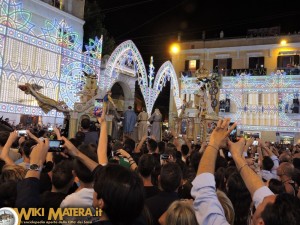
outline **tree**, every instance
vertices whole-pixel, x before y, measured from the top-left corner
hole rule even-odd
[[[100,38],[102,34],[103,36],[103,44],[102,55],[111,54],[115,48],[115,41],[114,39],[109,33],[105,27],[103,23],[104,18],[104,14],[100,12],[102,11],[101,10],[99,1],[95,0],[87,0],[85,4],[85,10],[84,17],[85,21],[84,28],[84,35],[83,40],[84,44],[88,44],[90,38],[95,38],[96,36]]]

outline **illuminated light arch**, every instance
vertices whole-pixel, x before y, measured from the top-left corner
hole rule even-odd
[[[27,81],[26,77],[24,76],[26,75],[21,75],[19,79],[19,83],[25,84]]]
[[[279,112],[280,119],[279,122],[280,122],[282,126],[296,126],[296,122],[292,120],[288,117],[287,116],[285,112],[284,114],[285,109],[285,105],[290,102],[292,102],[294,98],[294,94],[292,93],[284,93],[282,98],[282,102],[280,106],[278,106],[282,108],[282,110],[283,111]]]
[[[8,89],[8,95],[7,99],[11,101],[16,101],[16,98],[18,98],[18,95],[13,90],[15,86],[16,88],[17,80],[16,74],[12,73],[11,73],[8,78],[8,86],[9,84],[7,91]]]
[[[93,57],[93,58],[101,60],[102,56],[102,49],[103,41],[103,37],[102,34],[100,40],[96,35],[95,39],[89,39],[89,41],[88,45],[85,45],[85,47],[86,51],[82,54],[85,54],[87,56]]]
[[[232,121],[240,123],[240,122],[242,115],[243,108],[242,101],[242,92],[236,92],[232,93],[224,92],[221,88],[221,92],[219,98],[220,99],[225,99],[226,97],[227,96],[236,106],[237,111],[234,114],[233,112],[233,116]]]
[[[177,112],[179,115],[180,109],[181,104],[182,106],[182,101],[180,98],[179,89],[179,85],[176,73],[172,64],[170,61],[166,61],[160,68],[157,73],[156,77],[154,81],[153,89],[157,94],[157,95],[154,101],[150,104],[148,104],[147,111],[151,113],[153,106],[158,95],[161,92],[163,87],[165,87],[167,81],[171,81],[171,89],[172,89],[176,107],[177,108]]]
[[[60,100],[64,101],[70,109],[73,109],[74,105],[75,102],[79,102],[79,96],[77,96],[78,88],[78,83],[82,81],[84,76],[83,72],[87,73],[88,74],[94,74],[95,72],[93,68],[87,64],[80,62],[76,61],[68,64],[63,67],[61,73],[61,83],[60,90],[59,95],[60,93],[59,100]]]
[[[38,85],[42,86],[43,88],[39,91],[43,94],[46,95],[47,93],[45,82],[43,79],[41,79],[38,81]]]
[[[264,77],[264,80],[260,77],[244,75],[237,75],[237,77],[229,79],[227,78],[228,82],[222,87],[224,87],[223,91],[221,95],[225,96],[225,94],[231,93],[229,98],[234,102],[233,98],[234,94],[237,98],[241,98],[237,95],[243,95],[243,88],[246,94],[255,93],[270,94],[274,93],[277,94],[278,98],[282,100],[277,103],[274,103],[270,105],[264,105],[263,108],[258,105],[247,105],[248,109],[253,113],[264,114],[265,111],[267,113],[261,117],[263,120],[266,115],[270,118],[275,117],[274,119],[278,121],[278,124],[274,125],[267,125],[263,124],[257,125],[238,125],[238,128],[243,129],[260,129],[266,131],[275,131],[279,130],[290,131],[297,131],[297,122],[292,119],[284,112],[286,104],[292,102],[295,94],[299,91],[299,82],[295,81],[293,76],[287,75],[281,71],[276,72]],[[240,119],[236,116],[244,114],[244,105],[241,107],[237,107],[238,111],[235,113],[239,114],[233,114],[234,119]]]
[[[121,62],[126,56],[130,55],[131,59],[132,60],[134,64],[134,68],[133,69],[138,78],[138,82],[140,86],[148,86],[147,74],[144,62],[139,51],[135,45],[131,40],[129,40],[120,44],[114,51],[107,62],[105,73],[105,76],[106,80],[102,82],[101,81],[101,85],[100,89],[107,90],[109,90],[112,86],[112,85],[118,77],[120,75],[115,71],[116,67],[120,67],[122,62]]]
[[[41,29],[43,34],[39,36],[39,37],[63,47],[79,52],[81,52],[82,48],[82,46],[80,43],[79,38],[79,34],[73,31],[71,26],[68,25],[65,20],[61,20],[59,23],[55,18],[53,21],[46,20],[45,23],[45,27]]]
[[[9,27],[20,30],[27,33],[34,35],[33,30],[34,26],[35,27],[31,21],[32,14],[29,12],[23,9],[23,6],[22,1],[2,0],[1,2],[0,23]]]

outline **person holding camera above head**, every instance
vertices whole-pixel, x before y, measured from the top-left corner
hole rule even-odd
[[[62,136],[64,152],[67,156],[74,158],[77,162],[81,162],[92,174],[91,179],[94,179],[93,192],[93,208],[98,209],[97,221],[93,221],[86,219],[93,224],[126,224],[135,225],[147,224],[142,216],[144,205],[144,199],[143,184],[141,179],[136,172],[131,171],[119,165],[112,164],[108,165],[107,152],[107,128],[104,112],[104,116],[98,119],[102,131],[99,138],[99,144],[97,148],[97,163],[83,153],[85,152],[79,150],[66,138]],[[49,140],[45,138],[45,142],[38,143],[32,150],[30,157],[30,168],[26,175],[25,179],[18,183],[16,207],[22,207],[39,208],[41,202],[38,194],[40,186],[41,167],[45,161],[49,146]],[[76,171],[80,173],[84,171]],[[99,209],[103,210],[100,213]]]
[[[192,195],[195,198],[194,203],[194,208],[196,213],[196,217],[199,224],[214,224],[218,225],[223,224],[228,224],[223,211],[215,193],[215,183],[214,178],[215,166],[215,162],[220,148],[222,148],[228,145],[230,151],[233,159],[244,182],[252,197],[253,202],[256,209],[255,213],[249,217],[250,221],[250,224],[280,225],[287,224],[296,225],[300,219],[300,203],[298,199],[288,194],[280,194],[276,196],[271,191],[264,183],[260,177],[249,167],[243,155],[245,141],[242,137],[238,142],[234,143],[228,140],[229,135],[236,125],[236,123],[228,129],[230,119],[219,120],[216,128],[211,135],[209,143],[203,155],[198,168],[197,176],[193,182]]]
[[[18,136],[18,131],[14,131],[10,133],[11,132],[5,131],[0,131],[0,149],[1,159],[5,161],[8,156],[12,163],[13,162],[14,162],[21,158],[21,155],[18,153],[10,150],[11,145],[17,140]],[[8,146],[6,150],[4,151],[3,152],[5,145]]]
[[[261,161],[262,167],[260,173],[261,176],[264,181],[267,181],[273,178],[276,179],[278,179],[277,173],[277,169],[279,165],[279,160],[277,156],[272,152],[267,143],[266,145],[265,142],[260,139],[258,139],[258,145],[257,150],[259,158],[260,163]]]

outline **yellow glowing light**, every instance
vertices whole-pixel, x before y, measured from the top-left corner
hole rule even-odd
[[[171,45],[170,50],[171,53],[175,54],[179,53],[180,50],[180,46],[177,44],[175,43]]]
[[[285,46],[287,43],[287,41],[285,40],[283,40],[279,43],[283,46]]]

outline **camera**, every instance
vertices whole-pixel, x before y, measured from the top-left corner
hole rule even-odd
[[[167,154],[162,154],[160,157],[161,160],[168,160],[169,159],[169,155]]]
[[[25,130],[18,130],[17,133],[18,133],[18,137],[28,136],[27,135],[27,131]]]
[[[93,114],[97,117],[101,117],[103,110],[103,99],[95,99],[94,106]]]
[[[48,152],[59,152],[63,151],[63,147],[64,141],[62,140],[50,140],[49,143],[49,148]]]

